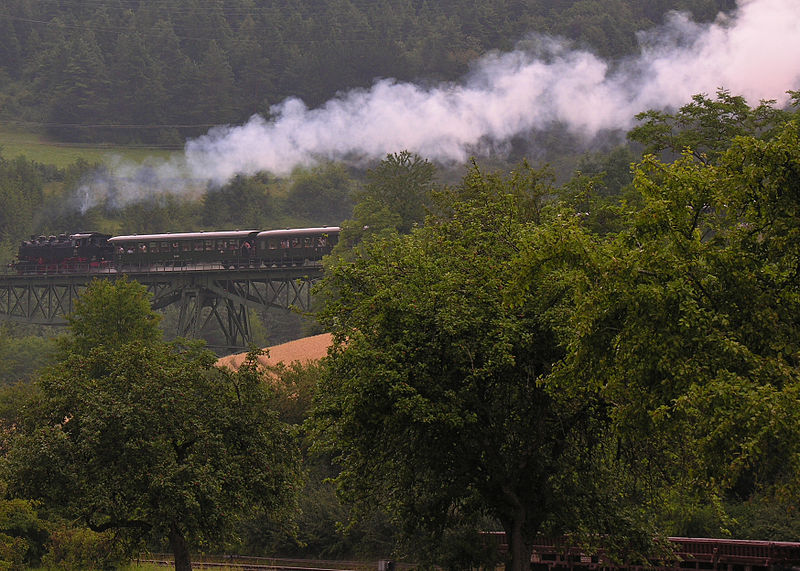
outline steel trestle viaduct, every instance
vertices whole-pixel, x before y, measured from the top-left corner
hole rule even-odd
[[[322,265],[318,262],[311,262],[301,266],[225,269],[215,263],[200,267],[180,268],[164,266],[118,272],[114,269],[19,275],[0,273],[0,319],[47,325],[64,325],[75,301],[94,279],[118,279],[125,277],[143,284],[152,295],[152,307],[158,310],[177,303],[179,314],[176,335],[195,339],[203,328],[215,325],[225,336],[225,346],[220,349],[231,351],[244,349],[253,341],[248,309],[264,310],[269,308],[294,309],[307,313],[311,308],[311,286],[322,277]]]

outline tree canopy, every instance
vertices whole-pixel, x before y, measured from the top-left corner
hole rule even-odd
[[[298,475],[296,444],[289,430],[269,407],[270,394],[252,360],[235,373],[214,369],[215,355],[195,347],[163,342],[158,335],[143,286],[123,280],[96,282],[85,292],[71,319],[72,341],[66,345],[59,361],[38,380],[39,391],[8,454],[6,468],[10,494],[38,500],[96,531],[116,529],[131,540],[168,538],[178,569],[191,569],[189,549],[227,537],[236,519],[259,509],[276,515],[291,505]]]
[[[758,106],[751,108],[743,96],[731,94],[728,90],[719,88],[714,99],[705,94],[697,94],[692,97],[692,101],[673,113],[665,111],[651,110],[641,113],[635,117],[642,123],[629,132],[628,139],[644,145],[646,153],[656,154],[664,152],[672,153],[670,158],[675,158],[689,148],[696,159],[705,162],[713,162],[740,136],[770,138],[781,125],[791,118],[791,111],[774,108],[775,101],[761,101]],[[799,103],[800,92],[790,92],[795,106]]]
[[[405,235],[390,232],[366,237],[353,256],[331,259],[323,291],[332,294],[322,317],[337,339],[313,415],[326,449],[334,451],[342,470],[337,482],[353,503],[389,507],[409,536],[437,537],[481,515],[496,519],[508,533],[513,561],[526,561],[527,545],[536,532],[589,532],[622,549],[646,549],[649,532],[723,534],[731,527],[727,507],[750,499],[771,497],[789,509],[797,503],[797,424],[798,358],[798,191],[800,182],[798,124],[789,113],[772,113],[763,108],[742,111],[748,118],[760,113],[769,119],[734,131],[725,143],[709,141],[705,153],[689,148],[672,164],[648,154],[635,167],[630,200],[614,206],[614,227],[598,226],[596,217],[581,209],[599,202],[559,201],[545,174],[520,168],[508,177],[485,175],[475,167],[459,186],[440,195],[424,225]],[[701,140],[708,124],[683,123],[680,137]],[[719,121],[737,123],[709,101],[698,99]]]
[[[566,368],[578,379],[602,384],[608,400],[615,403],[614,417],[622,439],[621,450],[634,459],[660,458],[661,484],[673,507],[660,513],[676,533],[686,533],[690,525],[684,515],[703,504],[717,511],[716,534],[726,529],[721,505],[726,497],[741,500],[779,489],[796,490],[796,398],[798,387],[798,238],[797,213],[800,184],[798,125],[793,120],[778,128],[773,137],[763,140],[753,136],[735,138],[712,164],[689,152],[670,165],[648,156],[636,168],[634,185],[642,197],[642,207],[631,214],[630,227],[608,238],[602,265],[582,269],[591,285],[568,321],[574,336]],[[647,460],[639,464],[642,477],[652,468]]]
[[[523,166],[507,179],[473,170],[442,204],[442,217],[433,217],[410,234],[368,238],[355,259],[334,261],[325,278],[325,287],[335,294],[321,316],[337,340],[317,397],[313,418],[323,445],[333,452],[342,469],[338,481],[347,499],[357,504],[387,508],[414,542],[418,556],[425,538],[439,538],[445,530],[464,526],[476,531],[479,516],[499,521],[509,537],[513,569],[523,569],[530,559],[531,542],[538,532],[579,531],[586,517],[607,530],[612,520],[600,504],[619,515],[627,508],[613,501],[583,504],[585,497],[600,498],[613,487],[613,467],[603,452],[608,432],[607,404],[600,399],[597,384],[577,384],[557,373],[566,352],[551,313],[552,298],[568,293],[550,291],[550,272],[558,272],[558,261],[583,254],[592,241],[575,223],[544,207],[548,189],[538,172]],[[518,256],[526,235],[542,241],[542,258],[523,304],[510,293],[519,280]]]

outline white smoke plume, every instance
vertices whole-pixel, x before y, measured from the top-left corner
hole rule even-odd
[[[787,102],[786,90],[800,88],[800,0],[740,0],[736,11],[709,24],[698,24],[681,14],[672,14],[665,25],[640,34],[641,54],[626,61],[609,63],[586,51],[571,49],[565,42],[552,38],[530,38],[511,53],[491,53],[475,63],[471,73],[461,81],[428,88],[389,79],[377,80],[371,88],[345,92],[313,110],[294,97],[273,107],[269,118],[254,116],[244,125],[213,128],[207,135],[187,142],[182,160],[153,169],[152,177],[170,176],[176,192],[186,187],[176,183],[175,172],[182,172],[184,179],[220,184],[236,175],[267,171],[280,175],[322,159],[357,160],[381,158],[388,153],[409,150],[436,161],[464,161],[470,156],[502,147],[503,142],[556,122],[575,132],[590,137],[603,130],[631,128],[635,114],[648,109],[678,108],[697,93],[714,94],[719,87],[746,97],[752,105],[763,99],[775,99],[779,104]]]

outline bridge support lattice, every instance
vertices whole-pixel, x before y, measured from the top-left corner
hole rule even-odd
[[[34,275],[0,275],[0,319],[47,325],[64,325],[75,301],[93,279],[119,279],[124,276],[142,283],[152,295],[153,309],[162,309],[177,304],[178,316],[175,334],[182,337],[197,338],[201,331],[214,327],[223,333],[225,340],[224,346],[216,348],[226,351],[241,350],[253,342],[249,314],[250,309],[263,310],[271,308],[294,309],[304,312],[311,311],[311,287],[323,275],[321,266],[299,267],[227,270],[221,269],[181,269],[165,268],[161,271],[142,271],[123,274],[111,271],[102,273]]]

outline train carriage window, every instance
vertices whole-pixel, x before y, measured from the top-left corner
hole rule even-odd
[[[213,251],[214,249],[214,241],[209,239],[203,241],[203,249],[208,252],[209,251]]]
[[[303,245],[305,248],[309,248],[313,246],[313,237],[309,236],[303,239]]]
[[[218,239],[217,241],[216,239],[216,249],[220,251],[224,251],[225,250],[227,246],[226,241],[222,239]]]
[[[159,243],[157,242],[150,242],[149,247],[150,251],[153,253],[158,253],[159,251]]]
[[[189,252],[192,251],[192,241],[188,240],[187,240],[180,242],[180,247],[181,251],[185,252]]]
[[[201,240],[195,240],[194,243],[194,248],[193,246],[194,251],[203,251],[203,241]]]
[[[279,245],[279,241],[274,239],[268,241],[269,246],[268,244],[269,249],[278,249]]]

